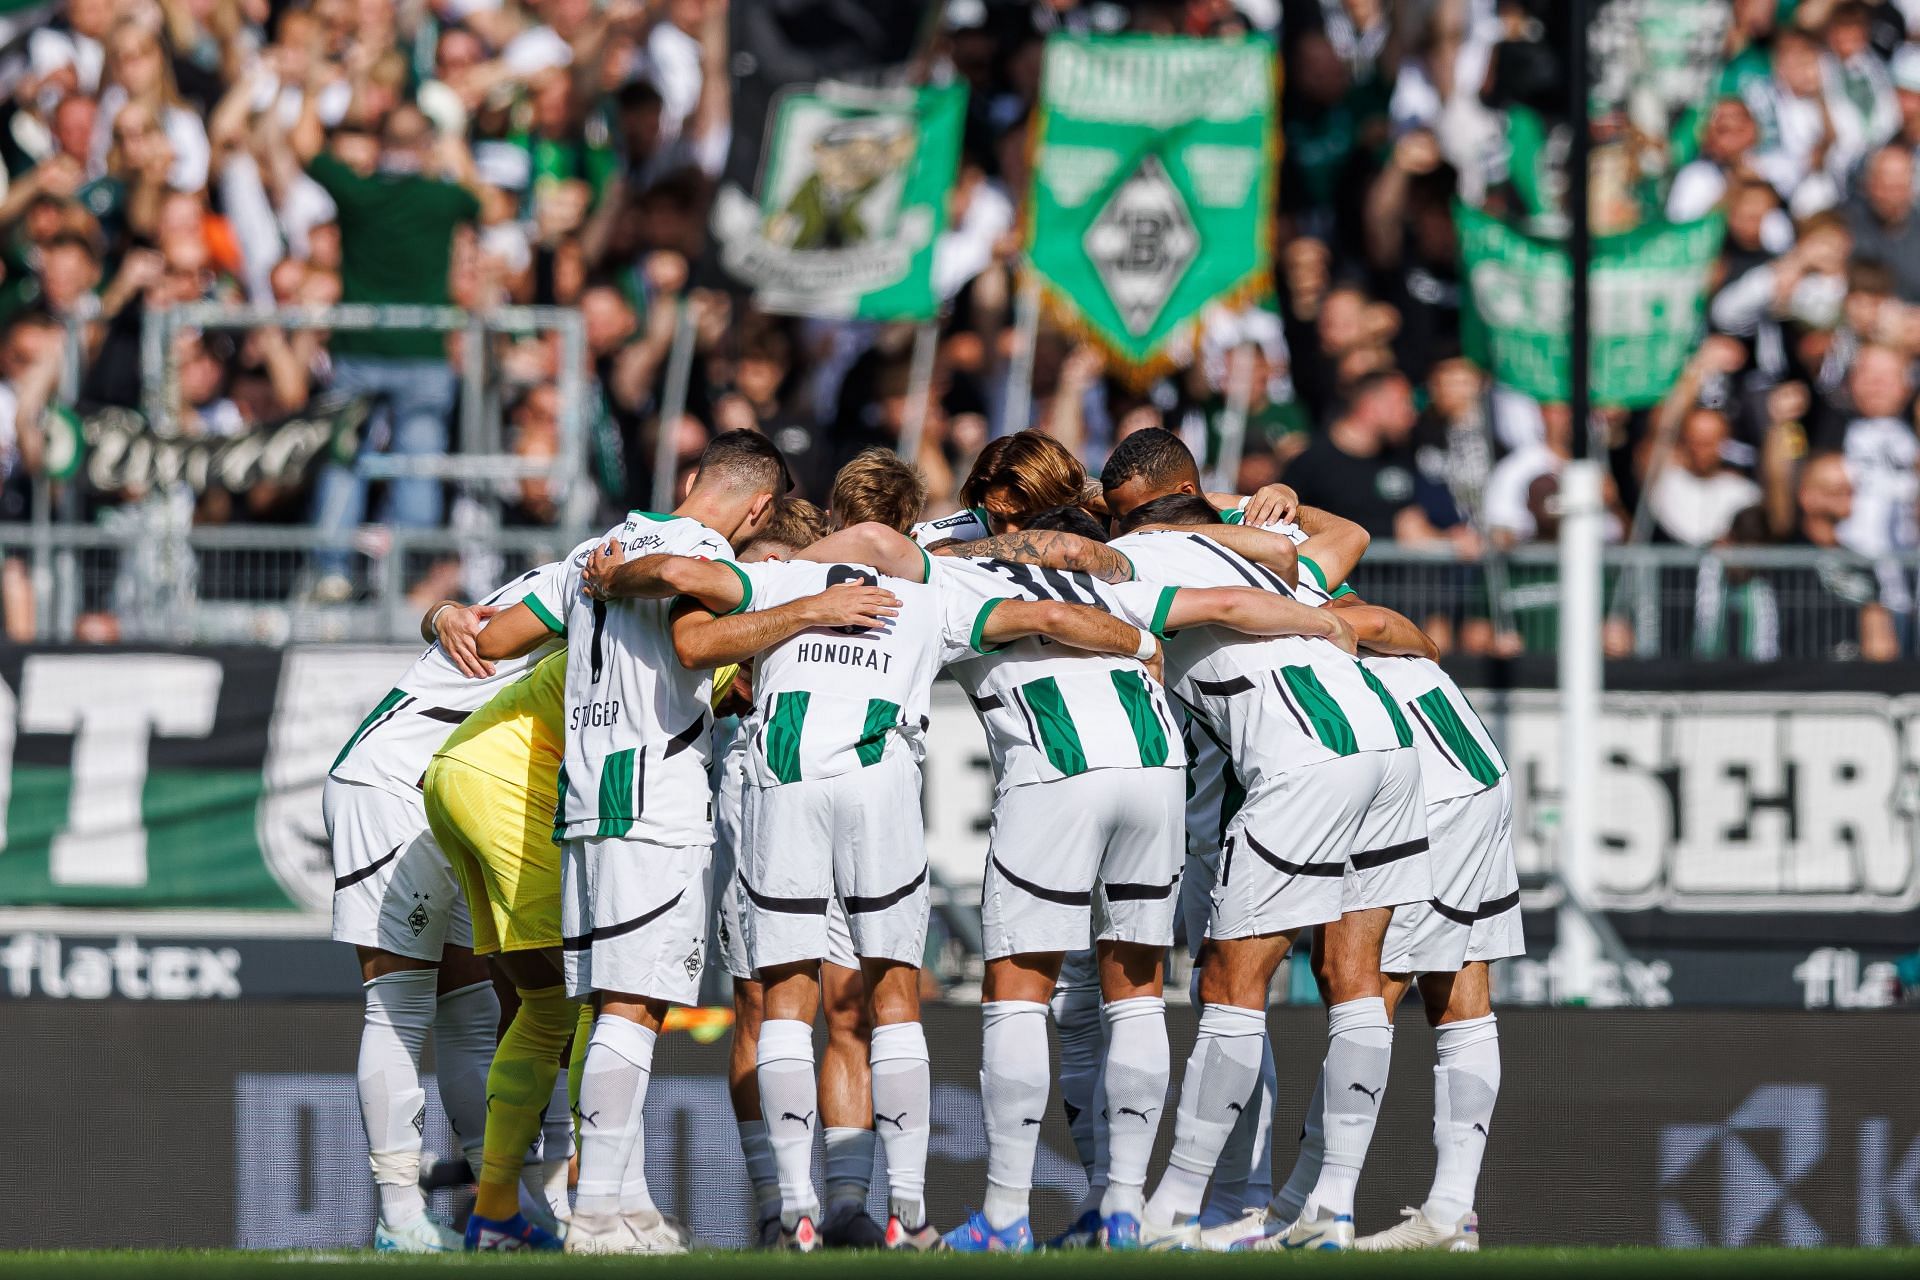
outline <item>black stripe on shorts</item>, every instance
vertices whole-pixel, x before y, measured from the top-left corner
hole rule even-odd
[[[929,870],[925,865],[911,881],[884,895],[869,897],[844,895],[842,899],[844,907],[849,914],[871,913],[886,909],[906,899],[919,889],[928,880]]]
[[[372,876],[396,858],[403,845],[397,845],[388,854],[361,868],[344,876],[336,878],[334,885],[335,893],[344,890]]]
[[[1042,900],[1069,907],[1090,907],[1092,899],[1091,891],[1075,891],[1048,888],[1025,879],[1010,871],[997,857],[992,857],[992,865],[1002,878],[1015,887],[1030,895]]]
[[[1425,852],[1429,849],[1429,841],[1426,835],[1412,840],[1374,850],[1353,853],[1348,860],[1354,869],[1363,871],[1372,869]]]
[[[1286,860],[1268,849],[1248,833],[1245,832],[1247,843],[1260,858],[1288,875],[1330,878],[1338,878],[1344,876],[1344,867],[1340,862],[1296,863]]]
[[[563,938],[563,949],[570,951],[585,951],[595,942],[612,939],[638,930],[669,911],[681,901],[685,893],[684,889],[671,899],[657,907],[637,917],[611,925],[595,928],[587,935]]]

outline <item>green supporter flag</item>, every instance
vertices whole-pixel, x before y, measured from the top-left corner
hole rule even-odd
[[[1696,345],[1700,333],[1708,269],[1719,253],[1725,222],[1717,215],[1686,224],[1652,224],[1622,235],[1595,238],[1590,281],[1592,316],[1592,393],[1596,404],[1632,408],[1649,407],[1664,397]],[[1569,394],[1569,262],[1564,245],[1525,234],[1478,210],[1457,205],[1455,213],[1463,267],[1462,335],[1466,353],[1501,383],[1542,401],[1565,401]]]
[[[883,320],[924,320],[933,317],[938,303],[931,277],[935,241],[944,229],[965,118],[965,84],[882,90],[827,83],[790,87],[772,99],[756,165],[743,167],[739,135],[727,178],[716,195],[712,224],[722,267],[766,310],[805,315]]]
[[[1135,366],[1153,364],[1173,337],[1212,301],[1268,287],[1277,163],[1276,58],[1272,44],[1260,37],[1226,40],[1147,36],[1084,37],[1060,35],[1046,44],[1026,230],[1027,259],[1050,295],[1116,356]]]

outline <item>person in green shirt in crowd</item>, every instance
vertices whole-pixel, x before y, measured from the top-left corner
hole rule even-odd
[[[428,119],[411,103],[392,110],[381,127],[379,160],[372,174],[361,173],[324,148],[325,134],[316,109],[318,94],[308,93],[291,141],[309,174],[335,202],[341,242],[342,299],[344,303],[447,305],[449,273],[455,229],[479,217],[477,196],[458,183],[429,174],[436,142]],[[331,338],[335,390],[381,400],[390,418],[387,450],[407,457],[445,454],[457,383],[441,334],[433,331],[336,331]],[[352,466],[336,462],[323,469],[316,488],[316,522],[336,539],[315,557],[320,578],[315,587],[316,598],[338,600],[349,595],[347,535],[365,517],[366,479]],[[442,495],[439,481],[426,477],[401,477],[387,482],[385,520],[401,527],[435,527],[442,521]]]

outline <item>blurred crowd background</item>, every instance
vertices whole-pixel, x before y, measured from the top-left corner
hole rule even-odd
[[[0,521],[27,520],[35,478],[50,466],[45,410],[64,385],[81,412],[139,405],[142,316],[187,302],[549,304],[580,308],[586,325],[596,517],[650,504],[661,432],[683,468],[715,431],[762,428],[793,460],[802,491],[821,500],[833,470],[866,446],[896,444],[906,415],[911,328],[772,316],[701,282],[710,197],[731,142],[729,8],[756,0],[0,0]],[[941,310],[932,402],[917,459],[941,510],[988,439],[1030,425],[1062,438],[1093,468],[1126,432],[1164,425],[1216,462],[1231,351],[1255,353],[1241,491],[1280,480],[1390,542],[1477,564],[1487,551],[1554,538],[1555,478],[1575,430],[1566,409],[1496,387],[1462,352],[1455,201],[1551,232],[1567,141],[1564,6],[1547,0],[949,0],[931,20],[931,74],[970,86],[961,169],[934,265]],[[1884,567],[1920,542],[1913,375],[1920,344],[1920,183],[1920,0],[1733,0],[1710,91],[1662,133],[1624,111],[1594,117],[1593,218],[1598,233],[1724,211],[1727,237],[1710,283],[1709,334],[1660,406],[1598,415],[1611,462],[1612,537],[1688,545],[1801,545],[1857,552],[1883,568],[1823,575],[1815,588],[1859,610],[1842,643],[1872,658],[1909,646],[1910,574]],[[1142,386],[1049,317],[1035,344],[1029,419],[1006,418],[1029,124],[1049,33],[1125,31],[1222,37],[1265,31],[1282,59],[1283,150],[1272,289],[1252,306],[1210,311],[1173,371]],[[333,391],[378,395],[388,411],[370,447],[420,455],[458,449],[459,336],[253,329],[178,337],[178,430],[241,438]],[[369,483],[335,462],[310,482],[197,497],[195,524],[442,525],[452,499],[437,480]],[[531,336],[503,344],[507,445],[523,457],[556,450],[558,341]],[[668,348],[683,298],[697,328],[685,413],[660,421]],[[508,497],[506,523],[538,528],[561,517],[546,484],[527,480]],[[324,602],[356,591],[344,563],[302,586]],[[13,631],[31,603],[10,560],[5,615]],[[150,494],[86,491],[77,518]],[[1468,629],[1465,647],[1500,649],[1498,627]]]

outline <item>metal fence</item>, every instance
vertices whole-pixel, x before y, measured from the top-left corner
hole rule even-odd
[[[318,640],[393,641],[414,636],[422,607],[442,595],[476,597],[525,567],[558,557],[578,541],[576,530],[492,528],[424,530],[367,526],[352,541],[365,566],[360,595],[342,604],[310,601],[314,556],[330,544],[316,528],[188,525],[189,507],[157,499],[104,513],[97,526],[0,524],[0,556],[34,584],[37,639],[59,642],[90,634],[87,622],[111,616],[119,639],[176,643],[281,643]],[[1918,562],[1913,559],[1875,563],[1844,553],[1810,549],[1730,549],[1705,555],[1682,547],[1613,548],[1607,559],[1608,643],[1614,657],[1843,661],[1859,656],[1862,610],[1886,607],[1907,654],[1915,647],[1905,627]],[[1557,550],[1548,544],[1468,563],[1383,543],[1374,545],[1352,583],[1365,598],[1397,609],[1429,628],[1450,653],[1553,653],[1559,628]]]

